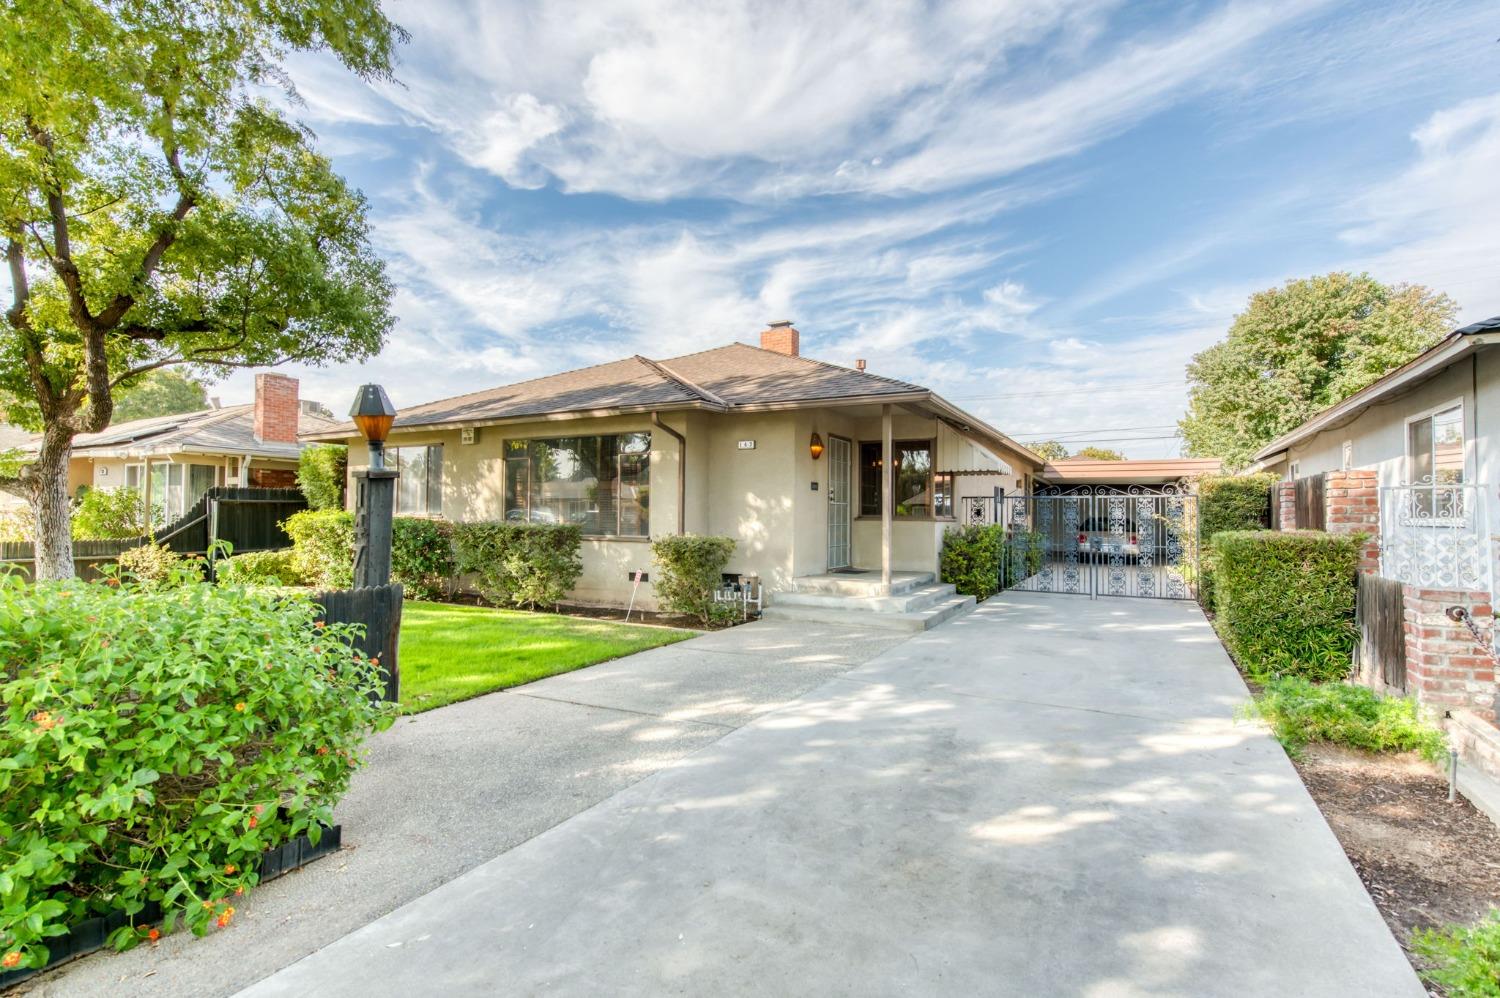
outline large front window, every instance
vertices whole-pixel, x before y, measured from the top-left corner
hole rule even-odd
[[[392,447],[386,449],[386,466],[401,473],[397,483],[396,512],[401,514],[440,516],[442,508],[443,445]]]
[[[505,441],[505,518],[511,521],[578,524],[587,535],[649,537],[650,433],[630,433],[605,435]]]
[[[1463,489],[1441,487],[1464,483],[1465,446],[1462,403],[1454,403],[1411,420],[1407,423],[1409,475],[1409,483],[1414,486],[1413,503],[1416,516],[1448,518],[1463,517]]]
[[[931,441],[894,441],[893,448],[894,517],[903,518],[949,518],[953,516],[952,473],[933,471],[933,445]],[[879,442],[862,442],[860,450],[860,512],[862,516],[881,516],[883,445]]]

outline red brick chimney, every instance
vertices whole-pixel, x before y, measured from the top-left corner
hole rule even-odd
[[[794,357],[799,356],[799,345],[800,333],[792,324],[791,320],[770,321],[767,329],[760,333],[760,348]]]
[[[255,377],[254,434],[258,441],[296,443],[299,423],[299,383],[297,379],[274,373],[257,373]]]

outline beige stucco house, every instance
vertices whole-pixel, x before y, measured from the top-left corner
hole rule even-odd
[[[739,343],[660,361],[639,356],[400,410],[387,446],[387,464],[399,469],[397,515],[431,515],[462,521],[501,519],[578,523],[584,527],[583,572],[573,600],[622,604],[631,594],[630,572],[652,570],[650,538],[680,532],[731,536],[738,544],[729,570],[758,576],[769,591],[787,589],[799,578],[849,569],[879,582],[891,572],[935,572],[943,532],[954,523],[963,496],[1026,491],[1043,461],[1015,441],[922,386],[800,356],[798,331],[788,323],[772,323],[756,347]],[[302,434],[303,439],[350,443],[350,467],[359,466],[365,448],[351,424]],[[652,605],[648,583],[636,602]]]
[[[69,494],[76,495],[82,490],[127,487],[143,491],[159,522],[169,523],[184,514],[210,487],[229,485],[269,487],[295,487],[298,458],[305,444],[298,440],[299,432],[314,433],[340,424],[319,414],[317,405],[300,401],[298,380],[276,373],[257,373],[253,403],[118,423],[99,433],[79,435],[75,440],[69,467]]]

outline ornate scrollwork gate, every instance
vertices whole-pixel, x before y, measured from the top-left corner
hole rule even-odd
[[[1199,550],[1197,497],[1176,486],[1056,486],[1028,495],[966,498],[961,511],[966,524],[1001,523],[1007,529],[1000,583],[1000,589],[1085,595],[1181,599],[1196,598]]]

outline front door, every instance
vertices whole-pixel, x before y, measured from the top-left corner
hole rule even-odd
[[[850,440],[830,435],[828,453],[829,463],[828,502],[828,539],[827,568],[831,570],[850,567],[852,471],[852,444]]]

